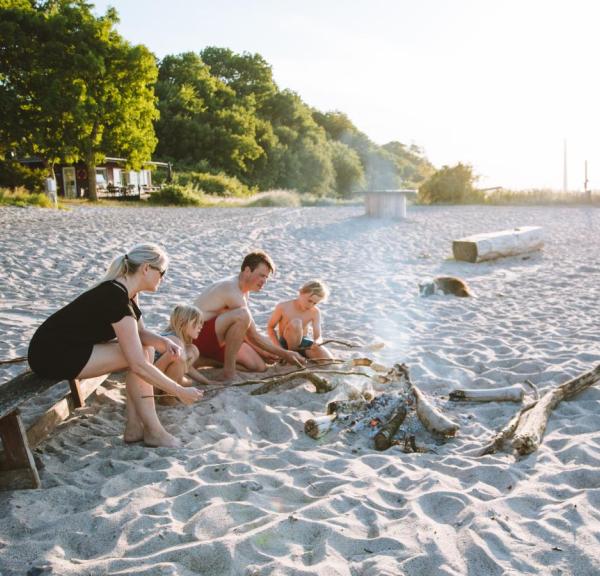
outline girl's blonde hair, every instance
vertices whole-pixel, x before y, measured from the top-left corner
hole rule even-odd
[[[166,251],[160,246],[153,243],[143,243],[135,246],[128,252],[117,257],[112,261],[106,273],[101,282],[113,280],[121,276],[131,275],[135,273],[141,265],[148,264],[160,270],[166,270],[169,261]]]
[[[329,295],[329,289],[325,283],[319,280],[310,280],[303,285],[300,289],[300,293],[308,293],[312,295],[316,295],[324,300],[326,300]]]
[[[171,314],[168,330],[174,333],[183,343],[187,345],[192,343],[192,339],[187,333],[186,328],[193,323],[203,323],[203,314],[197,307],[189,305],[176,305]]]

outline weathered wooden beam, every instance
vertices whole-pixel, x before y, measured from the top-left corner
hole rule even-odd
[[[541,249],[543,244],[542,228],[537,226],[527,226],[512,229],[474,235],[453,241],[452,248],[455,259],[474,263],[503,257],[517,255]]]
[[[0,436],[4,449],[4,459],[2,463],[2,473],[0,477],[0,489],[7,490],[26,488],[39,488],[41,484],[32,453],[28,445],[26,432],[17,409],[0,419]]]

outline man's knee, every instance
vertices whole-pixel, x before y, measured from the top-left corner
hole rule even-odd
[[[239,325],[243,326],[247,328],[249,327],[252,321],[252,317],[248,308],[240,308],[232,311],[235,323]]]

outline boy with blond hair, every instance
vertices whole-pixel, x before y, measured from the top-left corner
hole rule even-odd
[[[331,353],[323,346],[319,344],[321,337],[321,314],[317,305],[326,300],[329,294],[327,286],[319,280],[311,280],[303,285],[300,289],[297,298],[277,304],[268,323],[268,334],[272,342],[283,349],[296,351],[310,359],[325,359],[332,358]],[[308,337],[310,326],[312,330],[312,339]]]

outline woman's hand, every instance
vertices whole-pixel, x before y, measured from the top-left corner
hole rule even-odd
[[[183,352],[181,347],[168,338],[164,337],[163,339],[165,347],[164,353],[168,355],[167,357],[172,361],[179,359],[182,356]]]
[[[203,397],[203,393],[204,392],[192,387],[180,387],[177,391],[177,396],[180,401],[184,404],[190,405],[199,400]]]

